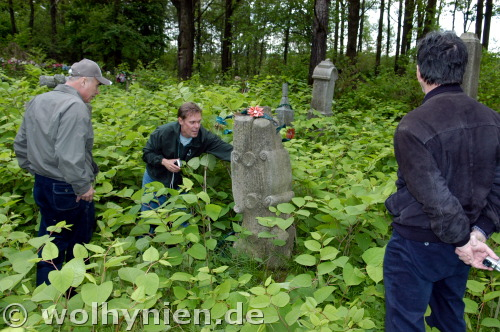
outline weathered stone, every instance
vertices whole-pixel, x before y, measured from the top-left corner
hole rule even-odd
[[[477,100],[479,81],[480,64],[482,53],[482,46],[477,36],[473,33],[463,33],[460,37],[466,45],[468,53],[468,62],[464,76],[462,87],[465,93],[471,97]]]
[[[317,65],[313,72],[312,78],[314,79],[312,97],[311,108],[326,116],[333,116],[332,105],[335,83],[338,78],[338,71],[331,61],[328,58]]]
[[[234,211],[243,214],[242,226],[252,233],[249,237],[235,241],[235,248],[264,261],[269,268],[281,268],[291,256],[296,232],[293,224],[285,231],[276,226],[270,228],[259,224],[257,217],[277,217],[269,210],[269,206],[275,206],[281,203],[289,202],[293,198],[291,165],[288,152],[282,145],[281,136],[277,133],[275,124],[267,119],[241,115],[235,117],[233,133],[233,149],[231,165],[232,175],[232,187],[235,204]],[[270,238],[259,238],[258,234],[264,232],[271,232],[276,237]],[[275,246],[272,241],[280,239],[285,242],[285,246]],[[290,216],[279,215],[285,219]]]
[[[276,110],[276,114],[280,125],[292,126],[291,125],[294,120],[294,114],[293,109],[292,109],[288,99],[288,85],[287,83],[283,83],[282,88],[282,97],[280,103],[280,104]]]
[[[66,82],[66,78],[64,75],[60,74],[55,74],[57,75],[51,76],[43,75],[39,77],[39,85],[42,86],[47,86],[50,88],[54,88],[59,84],[63,84]]]

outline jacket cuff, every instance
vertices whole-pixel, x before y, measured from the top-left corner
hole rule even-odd
[[[483,215],[480,215],[476,223],[471,226],[476,226],[480,228],[485,234],[486,237],[488,238],[494,233],[496,228],[493,222],[488,218]]]
[[[466,238],[465,238],[462,240],[458,242],[453,244],[456,247],[461,247],[465,245],[469,242],[470,238],[470,234],[471,233],[467,234]]]

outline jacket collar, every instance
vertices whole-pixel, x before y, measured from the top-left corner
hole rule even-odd
[[[424,103],[431,98],[439,94],[444,93],[451,92],[456,93],[463,92],[462,88],[461,88],[460,84],[456,83],[452,84],[449,84],[441,85],[432,90],[426,94],[422,103],[423,104]]]

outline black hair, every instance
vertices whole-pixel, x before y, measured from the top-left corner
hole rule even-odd
[[[448,31],[434,31],[429,33],[422,39],[418,42],[417,61],[421,76],[426,83],[431,85],[435,84],[439,85],[456,83],[460,84],[462,83],[468,60],[467,48],[465,44],[454,32]]]

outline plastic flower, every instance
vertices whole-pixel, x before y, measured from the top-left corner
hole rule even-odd
[[[248,110],[248,115],[249,115],[253,117],[260,117],[264,115],[264,111],[262,107],[256,106],[252,107],[251,106]]]

